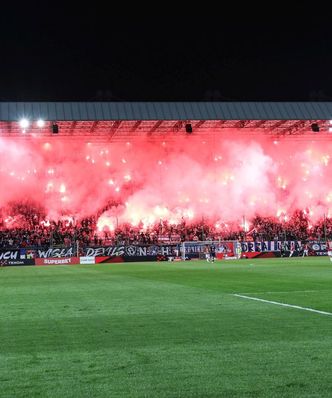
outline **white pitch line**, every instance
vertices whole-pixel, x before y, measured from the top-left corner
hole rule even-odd
[[[269,291],[251,292],[246,292],[236,293],[239,294],[245,295],[250,294],[280,294],[299,293],[313,293],[325,291],[331,291],[329,290],[294,290],[290,291]]]
[[[251,300],[263,302],[276,305],[293,308],[311,312],[317,313],[325,315],[332,316],[332,313],[323,311],[317,310],[311,308],[294,305],[267,300],[254,297],[247,296],[239,294],[233,294],[233,296]]]

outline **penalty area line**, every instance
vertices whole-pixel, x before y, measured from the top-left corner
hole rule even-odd
[[[247,296],[239,294],[233,294],[233,296],[239,297],[245,299],[247,299],[255,301],[263,302],[280,306],[293,308],[306,311],[312,312],[324,315],[332,316],[332,313],[324,311],[322,311],[306,307],[303,307],[295,305],[289,304],[273,301],[267,300],[249,296]]]

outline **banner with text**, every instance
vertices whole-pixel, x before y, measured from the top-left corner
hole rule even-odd
[[[80,264],[80,260],[78,257],[74,257],[60,258],[56,257],[58,258],[39,258],[35,259],[35,265],[39,266],[44,265],[69,265]]]

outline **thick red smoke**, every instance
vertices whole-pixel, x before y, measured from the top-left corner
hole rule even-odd
[[[79,218],[97,213],[110,204],[115,205],[100,218],[99,226],[107,225],[114,229],[115,223],[128,222],[136,226],[141,220],[145,226],[165,219],[175,223],[183,218],[189,220],[209,220],[214,223],[221,221],[236,221],[256,215],[276,216],[285,218],[296,209],[306,210],[313,221],[329,213],[332,199],[332,145],[330,141],[316,141],[244,137],[236,132],[232,135],[214,135],[198,138],[193,136],[183,137],[171,142],[167,141],[150,142],[148,138],[137,139],[130,142],[106,143],[91,143],[65,140],[59,136],[46,139],[0,138],[1,165],[0,170],[1,182],[0,205],[4,213],[9,203],[32,200],[44,208],[48,218],[56,219],[66,214]]]

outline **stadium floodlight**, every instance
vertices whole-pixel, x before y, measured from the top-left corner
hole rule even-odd
[[[42,119],[38,119],[37,122],[36,121],[38,127],[41,128],[45,126],[45,121]]]
[[[22,118],[19,122],[20,127],[24,129],[29,127],[30,123],[30,121],[28,119],[24,118]]]

